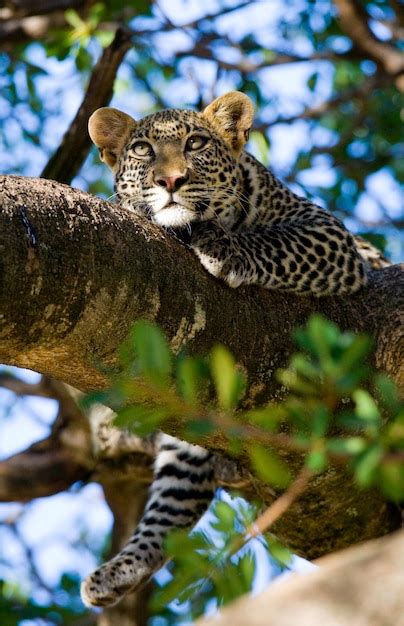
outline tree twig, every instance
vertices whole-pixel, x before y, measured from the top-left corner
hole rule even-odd
[[[264,533],[271,526],[284,514],[303,493],[306,489],[313,474],[304,466],[295,480],[286,491],[269,506],[255,521],[246,531],[247,536],[255,537],[260,534]]]

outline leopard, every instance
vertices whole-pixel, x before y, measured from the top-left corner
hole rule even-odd
[[[348,296],[365,287],[369,266],[383,266],[383,260],[367,242],[353,236],[333,214],[290,190],[252,155],[244,149],[253,123],[254,107],[249,97],[237,90],[217,98],[201,111],[172,109],[155,112],[137,121],[126,113],[110,107],[99,108],[89,119],[89,134],[103,161],[114,172],[116,194],[121,207],[156,224],[190,248],[208,272],[232,288],[248,285],[257,285],[267,289],[292,292],[299,296]],[[116,603],[125,594],[139,589],[164,562],[164,540],[171,530],[192,527],[207,509],[214,496],[216,488],[214,457],[208,450],[158,431],[150,439],[154,460],[154,477],[142,517],[132,536],[119,553],[88,576],[82,583],[81,596],[87,606],[106,606]]]

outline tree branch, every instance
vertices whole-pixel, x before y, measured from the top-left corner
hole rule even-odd
[[[91,114],[98,108],[108,104],[113,94],[113,87],[118,69],[126,53],[131,48],[131,31],[119,27],[112,42],[103,52],[92,72],[88,86],[83,100],[76,115],[65,134],[59,147],[49,160],[41,174],[41,177],[56,180],[63,183],[69,183],[80,169],[86,157],[91,146],[91,141],[87,130],[88,120]]]
[[[140,318],[154,319],[164,327],[173,349],[205,354],[216,342],[226,343],[248,372],[249,386],[245,404],[258,404],[270,399],[280,400],[280,389],[273,376],[275,370],[286,365],[293,348],[290,336],[293,328],[303,324],[310,314],[318,310],[342,327],[371,333],[375,341],[374,364],[388,372],[399,382],[404,380],[402,358],[403,340],[401,319],[404,288],[404,274],[397,265],[374,273],[368,287],[356,295],[344,298],[300,297],[249,287],[232,290],[206,273],[191,252],[152,224],[118,207],[52,181],[3,176],[0,180],[0,247],[3,262],[0,286],[1,333],[0,361],[41,371],[84,390],[102,387],[106,384],[103,368],[116,365],[116,348],[125,338],[133,322]],[[369,491],[359,495],[342,467],[316,479],[303,496],[279,522],[275,531],[296,550],[312,557],[358,540],[376,536],[397,527],[397,517],[378,494]],[[130,465],[131,455],[127,453],[121,459],[103,459],[104,467],[115,472],[139,465],[139,457]],[[218,432],[204,440],[203,444],[214,450],[226,450],[227,442]],[[299,453],[291,451],[287,458],[293,470],[302,462]],[[258,485],[259,495],[269,503],[274,498]],[[330,518],[338,517],[340,532],[335,536]],[[166,429],[173,434],[179,431],[179,424],[173,420]],[[241,463],[248,473],[248,464],[242,458]],[[303,512],[305,520],[304,530],[301,523]]]
[[[386,80],[384,76],[377,74],[370,77],[357,86],[345,90],[339,94],[314,106],[305,108],[298,113],[290,116],[278,117],[269,123],[258,124],[254,125],[254,130],[265,132],[268,128],[280,123],[289,124],[296,121],[305,120],[313,120],[318,119],[329,112],[348,102],[358,100],[360,104],[365,106],[367,99],[373,91],[377,88],[386,86]],[[323,147],[321,152],[332,151],[334,147],[329,148]],[[350,137],[353,137],[351,132]]]
[[[90,3],[88,0],[63,0],[35,1],[29,2],[22,1],[0,9],[0,47],[6,51],[12,51],[16,43],[25,43],[31,40],[37,40],[48,36],[51,29],[60,28],[66,25],[65,10],[70,8],[84,12]]]
[[[368,21],[368,16],[362,3],[358,0],[333,0],[338,10],[340,24],[343,30],[351,39],[355,47],[362,51],[365,56],[372,60],[388,75],[393,79],[399,89],[404,89],[404,57],[401,51],[389,43],[379,40],[370,29]]]
[[[54,389],[49,378],[44,376],[36,383],[30,383],[6,371],[0,371],[0,386],[13,392],[19,396],[24,396],[29,395],[53,399],[57,399]]]

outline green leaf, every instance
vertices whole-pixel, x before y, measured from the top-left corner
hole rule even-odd
[[[287,419],[287,411],[284,405],[280,404],[273,404],[260,408],[256,408],[241,414],[240,419],[244,422],[255,424],[268,431],[273,431],[279,424]]]
[[[383,462],[379,468],[378,473],[379,482],[383,491],[388,498],[394,501],[400,502],[404,502],[404,460],[389,460]]]
[[[206,381],[207,373],[207,369],[204,362],[200,359],[188,356],[181,358],[177,361],[176,372],[177,385],[180,393],[184,399],[191,403],[196,403],[198,399],[198,395],[202,381]]]
[[[213,510],[214,514],[221,523],[219,528],[216,524],[215,528],[224,532],[230,532],[234,530],[234,525],[237,517],[236,512],[229,504],[223,501],[218,501],[215,506]]]
[[[307,85],[311,92],[312,90],[312,93],[315,89],[319,77],[319,73],[317,72],[313,72],[315,73],[311,74],[307,81]]]
[[[354,462],[354,472],[359,485],[363,487],[368,487],[373,481],[376,470],[383,456],[383,449],[377,442],[367,447],[365,451],[356,458]]]
[[[373,342],[372,339],[364,335],[353,336],[352,334],[350,344],[346,345],[340,360],[340,367],[345,370],[348,370],[353,367],[362,365],[371,348]],[[349,337],[350,333],[346,333],[345,337]]]
[[[327,444],[327,448],[331,453],[352,455],[356,455],[362,453],[368,444],[366,440],[360,437],[350,437],[346,438],[336,438],[328,439]]]
[[[190,536],[188,531],[180,530],[176,530],[169,533],[164,541],[164,546],[167,553],[171,556],[185,556],[184,549],[184,544],[188,548],[192,548],[192,552],[199,550],[207,549],[209,545],[206,535],[197,531]]]
[[[336,325],[320,315],[314,314],[309,319],[306,328],[295,331],[295,336],[298,343],[304,348],[308,350],[312,353],[318,356],[323,366],[329,361],[331,347],[337,343],[340,332]]]
[[[313,437],[317,439],[322,439],[326,435],[328,428],[330,422],[332,418],[331,414],[325,406],[320,406],[312,411],[312,422],[311,426]]]
[[[169,415],[168,411],[163,407],[150,408],[143,405],[128,406],[119,411],[113,421],[115,426],[126,429],[140,436],[145,436],[155,431],[160,427],[162,423]]]
[[[223,346],[219,345],[213,348],[210,357],[210,367],[216,390],[219,406],[226,410],[230,410],[236,405],[240,398],[244,387],[244,379],[241,373],[236,367],[236,363],[234,358],[228,349]]]
[[[238,563],[238,568],[242,574],[244,580],[245,586],[246,591],[251,590],[253,583],[256,570],[256,558],[253,552],[249,551],[241,557]]]
[[[404,407],[401,412],[386,426],[384,435],[384,439],[387,444],[395,449],[404,450]]]
[[[358,389],[353,392],[352,396],[356,404],[355,414],[362,420],[367,422],[376,423],[380,422],[380,413],[378,408],[374,400],[370,394],[366,390]]]
[[[249,449],[249,453],[253,467],[257,473],[259,477],[269,484],[273,485],[280,488],[286,488],[290,483],[292,478],[288,469],[280,458],[259,444],[252,444]]]
[[[292,555],[289,549],[285,546],[275,537],[270,533],[265,533],[265,538],[267,542],[269,551],[272,557],[278,562],[281,567],[287,567],[291,561]]]
[[[301,353],[293,354],[290,360],[290,365],[298,374],[307,378],[313,380],[317,381],[321,375],[321,370],[309,360],[306,356]]]
[[[113,39],[115,35],[114,31],[106,31],[102,30],[104,31],[97,31],[95,35],[95,36],[97,40],[103,48],[105,48],[111,44]]]
[[[138,321],[133,328],[131,335],[141,373],[146,377],[156,382],[166,382],[171,372],[172,366],[171,356],[167,341],[159,327],[147,321]]]
[[[254,148],[258,159],[265,165],[269,165],[269,143],[267,137],[262,133],[257,131],[253,131],[250,136],[250,141]]]
[[[397,387],[393,381],[386,374],[382,374],[378,373],[375,377],[375,385],[378,392],[380,396],[381,401],[392,411],[396,411],[400,404]]]
[[[194,419],[186,423],[184,431],[184,435],[192,439],[196,438],[197,439],[204,436],[211,434],[214,429],[212,422],[207,419],[201,419]]]
[[[302,395],[317,395],[318,389],[318,385],[311,382],[302,377],[296,372],[290,369],[278,369],[276,373],[276,378],[284,385],[289,389],[295,393]]]
[[[78,29],[83,27],[84,23],[83,21],[77,12],[73,9],[67,9],[64,14],[66,20],[68,24],[69,24],[74,28]]]
[[[93,60],[91,55],[84,47],[80,46],[77,51],[76,58],[75,60],[77,69],[82,72],[89,70],[93,64]]]
[[[327,466],[327,455],[325,450],[321,449],[313,449],[309,454],[306,460],[306,465],[311,472],[319,473],[325,470]]]

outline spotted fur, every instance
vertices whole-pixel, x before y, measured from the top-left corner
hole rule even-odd
[[[115,109],[100,109],[90,119],[89,130],[102,158],[115,172],[117,194],[122,205],[187,239],[190,246],[206,269],[232,287],[256,283],[267,288],[320,296],[354,293],[366,283],[364,259],[352,236],[336,218],[318,206],[290,191],[252,156],[243,150],[254,115],[251,103],[243,94],[233,92],[216,100],[201,113],[181,110],[160,111],[137,122]],[[144,515],[132,538],[119,554],[88,577],[82,587],[82,596],[87,605],[103,606],[116,602],[124,594],[139,587],[161,564],[164,558],[162,546],[166,533],[173,528],[192,526],[208,506],[215,490],[211,456],[208,451],[159,433],[155,438],[155,473]],[[364,258],[371,256],[368,247]]]

